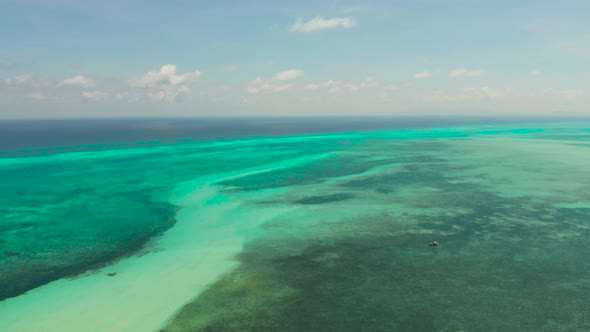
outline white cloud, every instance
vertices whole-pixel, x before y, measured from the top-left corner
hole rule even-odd
[[[51,91],[33,91],[35,92],[26,93],[22,95],[21,96],[32,100],[38,102],[54,102],[61,101],[65,100],[64,96],[61,96]]]
[[[102,99],[108,96],[109,95],[105,92],[97,90],[92,90],[94,91],[83,91],[81,95],[82,95],[83,98],[95,100]]]
[[[183,86],[175,87],[169,86],[162,89],[156,91],[148,92],[148,96],[151,100],[159,102],[176,102],[184,100],[184,97],[190,95],[190,90],[187,86]]]
[[[184,100],[184,97],[190,95],[190,90],[187,85],[193,82],[203,75],[201,71],[190,72],[183,74],[176,74],[177,69],[176,65],[168,64],[163,66],[157,71],[151,71],[147,73],[142,77],[138,79],[130,80],[129,84],[131,87],[143,89],[147,90],[146,96],[153,101],[164,102],[172,102]]]
[[[47,97],[43,94],[38,92],[34,92],[29,95],[30,98],[38,101],[42,101],[47,99]]]
[[[304,74],[303,70],[293,69],[289,69],[291,70],[287,70],[276,73],[274,77],[273,76],[273,80],[282,81],[288,81],[296,79],[304,75]]]
[[[293,84],[288,82],[298,79],[304,75],[303,70],[295,69],[291,69],[276,73],[272,78],[268,79],[258,77],[254,80],[248,83],[247,88],[247,92],[255,94],[263,92],[283,92],[288,90],[292,88]]]
[[[427,102],[444,103],[448,102],[487,101],[497,101],[502,100],[513,94],[513,90],[509,88],[498,88],[483,86],[481,87],[470,87],[458,89],[444,90],[437,90],[425,95],[423,99]]]
[[[18,75],[11,79],[10,78],[4,80],[4,84],[8,86],[13,85],[22,85],[27,83],[31,83],[33,75],[31,74],[24,74],[22,75]]]
[[[259,77],[252,81],[248,83],[247,87],[247,91],[254,94],[264,92],[281,92],[289,90],[293,85],[289,83],[283,83],[279,81],[264,79]]]
[[[168,64],[161,67],[159,71],[152,71],[145,74],[142,78],[130,81],[129,83],[132,87],[145,88],[150,88],[173,85],[174,86],[191,83],[202,75],[201,71],[196,71],[187,73],[180,75],[176,75],[176,65]]]
[[[309,84],[305,87],[308,89],[314,90],[326,88],[329,88],[337,84],[337,82],[332,80],[322,82]]]
[[[340,89],[340,87],[343,83],[342,81],[338,81],[328,80],[329,81],[325,81],[316,83],[307,84],[306,89],[313,90],[328,89],[330,92],[335,91]]]
[[[95,82],[91,79],[85,76],[81,75],[76,76],[64,79],[59,85],[60,86],[70,86],[84,88],[91,88],[95,86]]]
[[[568,101],[575,101],[586,95],[586,96],[589,94],[585,94],[583,90],[577,89],[561,89],[551,88],[547,88],[542,91],[543,96],[551,96],[559,98]]]
[[[128,91],[123,91],[115,94],[115,99],[118,100],[124,100],[129,98],[130,94]]]
[[[449,73],[449,77],[453,78],[466,77],[477,77],[483,75],[484,71],[480,69],[470,70],[463,68],[459,68],[461,69],[456,69],[452,71]]]
[[[531,71],[531,75],[536,75],[534,76],[539,75],[541,74],[541,70],[537,69]]]
[[[230,72],[236,71],[240,68],[238,66],[234,65],[227,65],[229,66],[225,66],[221,69],[223,69],[223,71]]]
[[[367,77],[364,81],[360,83],[359,87],[362,89],[363,88],[371,88],[378,87],[379,85],[379,83],[373,78],[375,77]]]
[[[7,78],[3,80],[3,85],[12,89],[13,93],[17,93],[19,91],[26,93],[32,92],[36,92],[41,91],[38,89],[45,89],[55,85],[55,83],[47,80],[37,78],[34,74],[23,74],[11,78]]]
[[[355,27],[356,23],[353,19],[344,17],[345,18],[325,18],[317,16],[312,19],[306,22],[300,19],[297,20],[290,28],[291,31],[300,32],[310,32],[320,30],[341,27],[347,29]]]
[[[349,82],[343,82],[337,81],[329,87],[328,92],[331,93],[339,93],[347,91],[350,92],[357,92],[360,90],[359,86],[353,83]]]
[[[312,90],[316,90],[327,89],[329,93],[353,92],[357,92],[361,90],[361,89],[374,88],[379,86],[379,83],[372,77],[368,77],[362,82],[357,84],[352,82],[331,80],[315,83],[307,84],[306,89]]]
[[[32,74],[23,74],[25,75],[20,75],[15,77],[13,80],[14,84],[19,85],[23,84],[31,80],[32,76]]]
[[[432,77],[433,74],[429,71],[421,71],[423,72],[416,73],[414,76],[415,79],[422,79]]]

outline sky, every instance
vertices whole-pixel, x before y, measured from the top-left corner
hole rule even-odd
[[[0,0],[0,118],[222,116],[365,115],[516,115],[526,114],[590,115],[590,0],[485,0],[294,1],[266,0],[237,1],[139,0]]]

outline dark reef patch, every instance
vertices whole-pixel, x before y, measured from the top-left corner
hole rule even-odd
[[[351,199],[355,197],[354,195],[344,193],[335,194],[318,196],[311,196],[300,199],[293,202],[296,204],[308,205],[321,204],[343,201]]]

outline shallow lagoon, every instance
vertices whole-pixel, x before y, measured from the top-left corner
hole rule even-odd
[[[240,140],[4,158],[0,160],[0,175],[7,185],[2,187],[0,243],[2,277],[0,323],[3,331],[32,331],[41,326],[71,332],[91,324],[98,331],[133,330],[195,331],[199,330],[372,331],[574,331],[590,329],[590,266],[587,239],[590,234],[590,131],[580,123],[536,124],[404,130]],[[427,245],[431,240],[442,244],[434,249]]]

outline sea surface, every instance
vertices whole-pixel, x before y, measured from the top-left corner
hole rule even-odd
[[[0,120],[0,331],[376,331],[590,331],[590,119],[474,118],[405,118],[128,119],[54,120]],[[428,245],[433,240],[441,244],[435,248]]]

